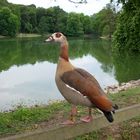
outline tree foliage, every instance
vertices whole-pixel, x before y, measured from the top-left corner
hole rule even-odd
[[[0,31],[1,35],[9,36],[13,36],[11,37],[15,36],[19,28],[19,24],[18,17],[14,14],[13,14],[9,8],[5,7],[1,9],[0,12]]]
[[[8,4],[7,0],[0,0],[0,7],[3,7],[8,5]]]
[[[71,36],[75,35],[76,36],[82,35],[84,33],[83,30],[83,26],[80,20],[80,15],[79,15],[75,13],[71,13],[68,15],[67,22],[67,26],[66,31],[67,29],[67,34]]]
[[[86,5],[87,1],[88,0],[68,0],[68,1],[73,3],[76,4],[81,4],[85,3]]]
[[[113,4],[113,2],[119,4],[121,3],[122,5],[122,11],[121,11],[119,16],[116,30],[114,34],[114,41],[113,39],[114,44],[113,49],[118,52],[127,51],[134,52],[140,52],[140,0],[110,0]],[[103,25],[104,23],[102,22],[99,26],[98,17],[99,19],[101,18],[99,13],[101,12],[101,11],[97,14],[94,15],[95,23],[93,21],[94,29],[95,33],[97,33],[101,34],[101,30],[103,35],[105,35],[109,34],[110,37],[111,35],[114,27],[116,27],[112,25],[116,22],[114,22],[110,21],[108,25],[107,23],[104,27]],[[73,3],[77,3],[81,4],[86,3],[89,1],[87,0],[67,0]],[[106,19],[108,20],[114,20],[114,17],[110,16]],[[114,23],[111,25],[109,24]]]
[[[114,45],[113,47],[114,51],[124,52],[125,51],[133,52],[135,51],[140,52],[140,4],[139,0],[132,0],[124,1],[126,0],[121,0],[123,7],[122,11],[121,11],[118,19],[117,28],[114,34],[114,40],[113,38]]]
[[[113,6],[111,4],[107,4],[107,6],[100,11],[99,12],[99,13],[93,15],[93,26],[95,33],[103,36],[107,36],[111,38],[111,37],[115,30],[115,26],[116,22],[117,14],[114,10],[113,12]]]
[[[47,21],[45,17],[46,16],[42,16],[40,19],[38,27],[39,33],[42,34],[47,33],[49,29],[48,28]]]
[[[24,32],[23,33],[25,32],[28,33],[32,33],[37,31],[35,30],[37,25],[36,12],[36,7],[33,5],[29,5],[31,6],[20,6],[20,17],[21,17],[20,21],[21,25],[20,32]]]
[[[115,20],[116,14],[112,9],[110,5],[110,7],[108,6],[95,15],[90,16],[86,16],[83,14],[72,13],[68,13],[63,10],[57,6],[58,7],[53,7],[46,9],[42,8],[38,8],[37,9],[35,5],[27,5],[29,6],[21,5],[11,4],[6,1],[8,0],[0,0],[0,7],[5,7],[5,6],[10,9],[10,13],[12,13],[10,20],[12,21],[14,20],[18,27],[14,27],[16,26],[14,25],[9,26],[9,30],[5,22],[4,26],[0,26],[0,31],[3,30],[5,31],[1,32],[0,33],[2,35],[6,35],[15,36],[13,35],[17,33],[16,32],[27,33],[38,33],[42,34],[51,33],[58,31],[60,31],[67,35],[72,36],[80,36],[86,34],[91,34],[102,35],[111,36],[113,33],[115,29]],[[11,32],[15,28],[15,33],[10,33],[12,34],[7,33],[7,29]],[[1,18],[1,24],[3,24],[3,18]]]

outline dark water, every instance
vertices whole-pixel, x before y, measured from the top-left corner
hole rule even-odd
[[[19,105],[47,104],[52,101],[63,99],[56,86],[54,80],[56,67],[59,54],[59,44],[48,44],[44,43],[44,38],[25,38],[23,39],[0,39],[0,110],[6,110]],[[111,51],[111,43],[108,41],[96,39],[69,39],[69,43],[70,47],[69,51],[70,59],[75,66],[83,68],[93,74],[99,82],[103,88],[109,85],[117,84],[122,82],[126,82],[131,80],[140,79],[140,56],[137,55],[133,56],[128,55],[126,56],[113,57]]]

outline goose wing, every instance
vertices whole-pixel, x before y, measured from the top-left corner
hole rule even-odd
[[[84,96],[88,97],[89,99],[95,106],[104,111],[111,111],[113,110],[112,103],[107,97],[106,95],[100,86],[98,82],[91,74],[86,71],[82,69],[77,68],[75,69],[70,71],[64,72],[62,76],[61,77],[62,81],[67,85],[73,88],[78,91]]]

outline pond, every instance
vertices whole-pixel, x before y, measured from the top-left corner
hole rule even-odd
[[[50,102],[58,100],[63,100],[63,98],[57,89],[54,78],[58,59],[59,55],[59,45],[54,43],[55,44],[50,44],[44,43],[45,38],[27,38],[19,39],[0,39],[0,111],[12,109],[17,106],[22,105],[27,105],[27,106],[47,104]],[[90,72],[99,82],[103,88],[109,85],[117,84],[122,82],[126,82],[131,80],[135,80],[140,78],[140,56],[137,55],[133,56],[128,55],[124,57],[120,57],[114,58],[111,51],[111,42],[106,40],[94,39],[88,39],[70,38],[69,41],[69,52],[70,60],[76,67],[80,67]]]

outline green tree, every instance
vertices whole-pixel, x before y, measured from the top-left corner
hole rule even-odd
[[[12,36],[10,37],[16,36],[17,31],[18,33],[19,25],[19,21],[17,16],[13,14],[9,8],[7,7],[5,7],[1,9],[0,12],[0,34],[3,35],[8,36]]]
[[[54,12],[54,8],[52,6],[50,9],[49,7],[46,11],[47,24],[49,32],[51,33],[55,32],[55,31],[56,26],[55,28],[56,24],[57,19]]]
[[[21,28],[20,32],[25,32],[29,33],[38,32],[36,31],[37,29],[36,30],[37,25],[36,12],[36,7],[34,5],[30,5],[28,6],[20,6],[21,20]]]
[[[54,12],[55,24],[55,28],[54,26],[55,30],[56,31],[60,31],[64,33],[66,33],[66,29],[67,19],[67,14],[64,10],[60,9],[57,5],[57,7],[54,7]]]
[[[121,12],[120,13],[117,24],[117,28],[114,34],[114,35],[113,44],[114,42],[113,48],[114,52],[140,52],[140,4],[139,0],[132,0],[124,1],[126,0],[121,0],[122,4],[123,4],[123,8]]]
[[[8,4],[7,0],[0,0],[0,7],[7,7],[8,5]]]
[[[110,35],[110,29],[109,25],[105,25],[103,29],[102,34],[103,36],[107,36]]]
[[[32,23],[31,25],[28,21],[26,24],[25,22],[25,29],[28,33],[32,33],[33,32],[33,28]]]
[[[47,10],[43,8],[40,7],[36,9],[36,16],[37,20],[36,18],[37,22],[37,24],[38,26],[42,17],[46,17],[47,16],[46,12],[47,14]]]
[[[52,7],[47,9],[46,12],[46,16],[47,20],[48,30],[50,33],[58,31],[64,32],[65,34],[66,28],[67,15],[66,12],[65,12],[57,6],[58,7]]]
[[[20,6],[21,19],[20,23],[21,21],[21,25],[20,32],[25,33],[25,32],[29,32],[27,29],[27,25],[26,24],[30,22],[30,18],[28,12],[28,8],[25,6]]]
[[[29,19],[31,26],[32,24],[32,32],[37,32],[36,29],[37,24],[36,11],[36,6],[34,5],[30,5],[28,10],[29,14],[30,20]]]
[[[48,32],[48,27],[47,20],[45,16],[42,16],[39,23],[38,29],[41,34],[43,34]]]
[[[90,16],[86,16],[83,14],[78,15],[80,16],[80,18],[83,28],[84,34],[91,34],[93,30],[92,27],[92,21]]]
[[[93,15],[92,18],[93,21],[92,24],[94,32],[99,35],[99,36],[104,35],[105,31],[109,34],[105,34],[107,35],[111,38],[111,37],[115,30],[116,24],[115,26],[117,14],[116,13],[113,9],[114,9],[113,6],[114,5],[108,4],[107,4],[105,8],[104,8],[100,11],[99,12],[99,13]],[[108,30],[108,32],[106,31]]]
[[[83,26],[80,19],[80,15],[75,13],[69,13],[68,16],[67,21],[67,25],[66,29],[67,31],[67,35],[72,36],[76,36],[83,35],[84,34],[83,27]]]

